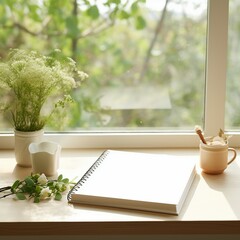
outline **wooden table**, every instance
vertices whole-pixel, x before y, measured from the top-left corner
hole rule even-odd
[[[239,156],[222,175],[210,175],[204,174],[197,166],[197,175],[185,202],[180,214],[177,216],[173,215],[131,210],[126,210],[114,208],[86,206],[69,204],[66,199],[66,194],[61,201],[50,200],[36,204],[26,200],[24,201],[15,200],[12,196],[4,199],[0,199],[0,236],[27,235],[92,235],[96,236],[103,235],[139,235],[186,234],[240,234],[240,167]],[[82,150],[71,149],[62,151],[60,162],[60,168],[58,172],[71,179],[75,177],[80,178],[105,149]],[[0,187],[10,185],[17,179],[21,179],[31,174],[31,168],[22,168],[17,166],[15,160],[13,151],[7,150],[0,150]],[[195,158],[199,157],[198,149],[159,150],[139,149],[134,151],[170,154],[174,157],[181,155],[189,155]]]

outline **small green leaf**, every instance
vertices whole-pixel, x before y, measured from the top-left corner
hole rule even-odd
[[[63,180],[62,178],[62,182],[66,184],[67,184],[69,183],[69,179],[68,178],[64,178]]]
[[[88,11],[86,11],[89,16],[93,19],[97,19],[98,18],[100,14],[99,13],[98,7],[95,5],[94,6],[90,6],[87,10]]]
[[[132,14],[136,14],[137,13],[139,9],[138,4],[138,2],[134,2],[131,6],[131,10]]]
[[[63,175],[61,173],[58,177],[57,181],[62,181],[63,177]]]
[[[54,199],[58,201],[59,201],[63,198],[62,197],[61,193],[57,192]]]
[[[11,188],[11,192],[13,192],[13,194],[18,186],[19,186],[20,182],[19,180],[16,180],[13,184]]]
[[[42,188],[43,187],[37,186],[36,185],[35,192],[39,194],[41,192]]]
[[[144,18],[140,16],[139,15],[136,19],[135,25],[136,27],[136,29],[140,30],[144,28],[145,28],[146,24],[146,22]]]
[[[33,187],[35,184],[33,180],[32,181],[31,177],[28,177],[24,180],[25,182],[29,187]]]
[[[20,200],[25,200],[26,198],[26,196],[22,193],[16,193],[16,197]]]
[[[129,13],[123,10],[121,10],[119,14],[121,20],[122,19],[128,19],[130,17]]]

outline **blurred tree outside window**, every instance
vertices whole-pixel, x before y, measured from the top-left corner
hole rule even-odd
[[[194,124],[202,125],[204,114],[204,99],[207,23],[207,0],[85,0],[67,0],[63,1],[53,0],[0,0],[0,57],[4,59],[10,48],[19,48],[36,50],[46,54],[55,49],[61,49],[65,55],[73,58],[84,72],[90,76],[79,90],[72,93],[75,102],[62,115],[56,116],[60,120],[48,122],[47,131],[78,131],[83,130],[106,131],[137,131],[186,130],[193,129]],[[1,114],[0,125],[0,130],[5,131],[12,128],[7,118]],[[236,8],[232,9],[237,12]]]

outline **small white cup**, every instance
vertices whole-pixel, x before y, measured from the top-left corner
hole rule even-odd
[[[61,150],[61,146],[58,144],[54,142],[44,141],[46,142],[35,143],[31,143],[29,146],[30,157],[32,162],[32,165],[33,173],[37,173],[41,174],[43,173],[47,176],[52,176],[56,174],[59,167],[59,161]]]
[[[237,155],[236,150],[233,148],[228,147],[228,144],[222,145],[208,145],[201,142],[200,145],[200,166],[203,171],[204,172],[208,174],[221,174],[228,166],[230,164],[234,161]],[[229,152],[233,152],[233,156],[229,159]]]

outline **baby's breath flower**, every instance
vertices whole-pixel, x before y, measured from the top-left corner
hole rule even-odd
[[[18,49],[12,49],[9,53],[7,60],[0,63],[0,87],[2,91],[1,96],[2,96],[0,109],[11,112],[13,124],[16,130],[25,131],[34,131],[42,129],[46,122],[56,111],[54,101],[57,102],[60,100],[65,101],[64,95],[70,94],[73,89],[80,86],[80,83],[87,78],[87,74],[78,70],[75,61],[70,58],[63,55],[59,49],[55,50],[49,56],[45,56],[35,51],[30,51]],[[46,112],[44,108],[48,109]]]
[[[87,78],[88,78],[88,74],[84,73],[86,72],[79,71],[77,72],[79,77],[84,80]]]

